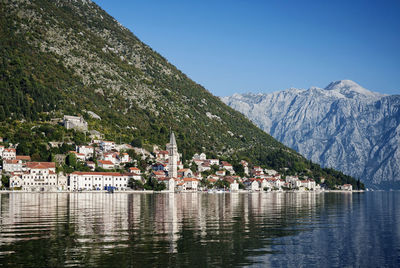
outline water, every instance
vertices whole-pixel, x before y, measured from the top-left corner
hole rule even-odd
[[[186,266],[205,267],[226,266],[285,267],[289,266],[304,267],[316,266],[325,267],[400,267],[400,192],[374,192],[370,193],[282,193],[206,194],[198,193],[164,194],[42,193],[20,193],[0,194],[0,265],[6,266],[45,267],[76,266],[132,267],[159,266]]]

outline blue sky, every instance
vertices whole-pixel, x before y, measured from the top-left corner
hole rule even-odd
[[[344,79],[351,79],[368,89],[388,94],[400,94],[400,1],[378,1],[362,0],[330,1],[326,0],[314,1],[233,0],[229,1],[219,0],[186,1],[164,0],[129,1],[115,0],[95,0],[95,2],[143,41],[166,58],[191,78],[218,96],[230,95],[236,92],[269,92],[285,89],[290,87],[307,88],[314,86],[324,87],[332,81]]]

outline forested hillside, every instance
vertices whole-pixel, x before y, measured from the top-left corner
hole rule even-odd
[[[184,159],[188,159],[196,152],[205,151],[208,155],[223,156],[233,160],[247,159],[252,163],[291,173],[304,173],[316,178],[323,176],[333,183],[349,182],[355,185],[355,180],[338,172],[321,168],[280,143],[257,127],[240,113],[227,106],[200,85],[190,79],[160,55],[142,42],[133,34],[91,1],[48,1],[44,0],[20,1],[2,0],[0,6],[0,91],[0,135],[14,143],[31,141],[31,155],[36,153],[36,158],[47,158],[43,150],[48,142],[63,139],[75,140],[83,144],[85,140],[81,133],[66,132],[61,126],[50,124],[51,119],[60,118],[65,114],[83,116],[89,123],[89,129],[95,129],[105,134],[107,139],[130,143],[135,140],[143,144],[163,145],[167,142],[170,127],[177,134],[177,142]],[[101,120],[90,117],[88,110],[100,116]]]

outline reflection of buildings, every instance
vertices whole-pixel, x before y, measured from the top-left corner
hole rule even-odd
[[[73,237],[76,244],[74,249],[67,248],[62,251],[68,254],[73,254],[78,246],[80,254],[86,253],[91,258],[119,248],[130,247],[137,251],[152,250],[162,253],[178,253],[182,248],[182,239],[189,237],[196,240],[202,246],[210,242],[223,244],[228,248],[233,246],[234,237],[240,237],[235,243],[241,243],[255,235],[269,235],[265,230],[281,229],[289,223],[304,218],[308,220],[317,213],[317,207],[323,204],[323,194],[307,193],[242,193],[222,194],[188,193],[129,194],[123,193],[114,194],[98,193],[22,193],[0,194],[0,245],[9,244],[19,241],[41,237],[64,237],[66,232]],[[27,231],[25,237],[17,234],[22,231]]]

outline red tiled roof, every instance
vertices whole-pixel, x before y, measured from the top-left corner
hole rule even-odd
[[[56,166],[55,162],[29,162],[25,164],[28,169],[46,169],[55,168]]]
[[[18,160],[30,161],[31,159],[31,157],[26,155],[17,155],[16,158]]]
[[[131,167],[128,169],[133,170],[138,170],[139,172],[140,169],[136,167]]]
[[[104,165],[114,165],[111,161],[107,160],[99,160],[97,161]]]
[[[116,172],[84,172],[76,171],[70,174],[71,175],[96,175],[113,176],[128,176],[128,174],[124,174]]]
[[[19,160],[18,159],[15,159],[11,160],[5,160],[3,161],[7,164],[15,164],[19,163]]]
[[[187,182],[190,181],[198,181],[198,179],[192,178],[183,178],[183,181]]]

